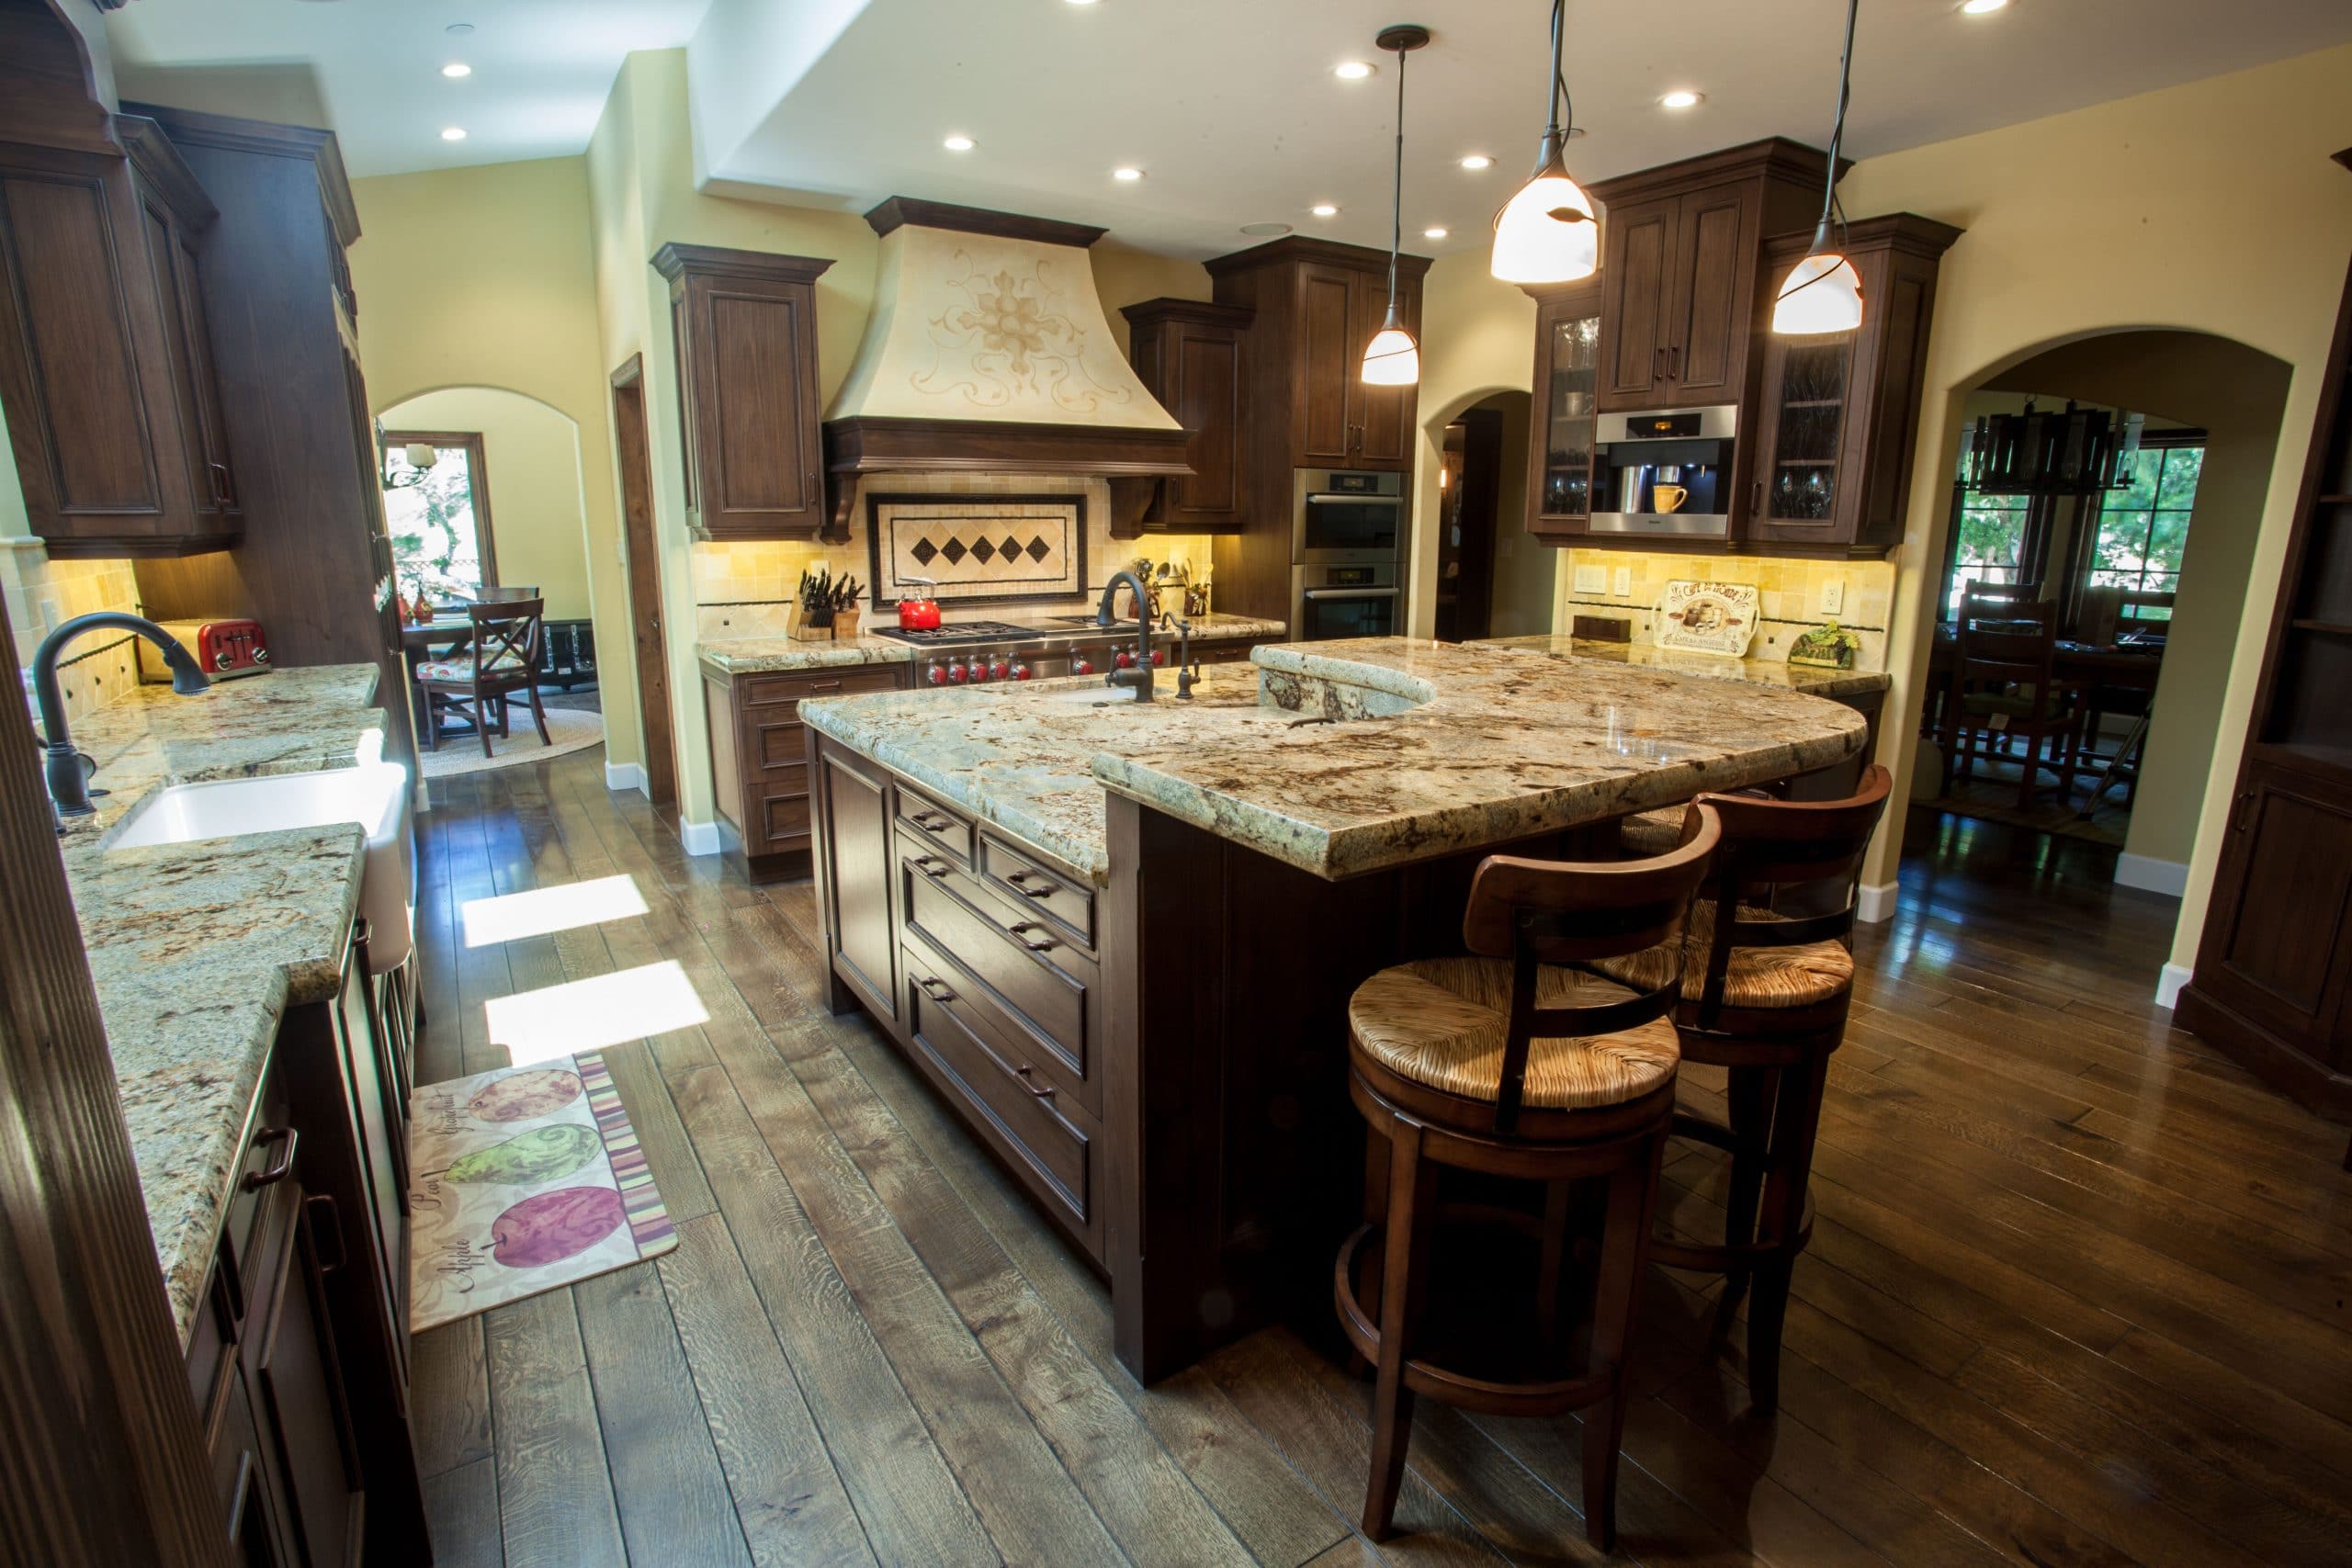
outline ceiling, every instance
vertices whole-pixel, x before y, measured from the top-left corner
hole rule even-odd
[[[1544,0],[140,0],[107,22],[127,96],[179,78],[187,103],[211,81],[309,88],[358,175],[581,152],[626,52],[688,42],[699,174],[729,192],[859,211],[890,193],[952,200],[1101,224],[1145,249],[1204,257],[1252,243],[1239,226],[1261,221],[1367,245],[1386,243],[1396,67],[1372,42],[1382,25],[1418,19],[1436,36],[1408,66],[1406,246],[1430,254],[1474,245],[1528,164],[1544,113]],[[2021,0],[1986,17],[1962,16],[1955,0],[1868,0],[1859,24],[1848,152],[1869,157],[2352,40],[2352,6],[2342,0]],[[1826,141],[1844,9],[1838,0],[1568,0],[1568,76],[1583,136],[1570,145],[1571,170],[1596,178],[1774,133]],[[1378,65],[1368,81],[1338,81],[1331,67],[1348,59]],[[1705,95],[1695,108],[1668,111],[1657,100],[1675,87]],[[437,74],[454,58],[475,67],[464,82]],[[1497,160],[1483,175],[1458,167],[1474,152]],[[968,152],[942,147],[951,132],[977,141]],[[1139,181],[1114,181],[1119,164],[1145,171]],[[469,131],[462,143],[438,139],[446,124]]]

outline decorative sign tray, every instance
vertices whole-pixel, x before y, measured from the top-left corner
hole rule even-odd
[[[1744,658],[1755,636],[1758,619],[1759,592],[1756,585],[1678,580],[1668,581],[1659,608],[1655,641],[1658,647]]]

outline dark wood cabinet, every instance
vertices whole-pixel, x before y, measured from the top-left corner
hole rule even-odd
[[[2178,997],[2175,1021],[2224,1050],[2301,1103],[2340,1121],[2352,1121],[2352,709],[2343,695],[2352,680],[2352,281],[2346,280],[2241,764],[2190,981]]]
[[[1862,325],[1856,332],[1816,335],[1764,334],[1759,392],[1746,427],[1754,456],[1745,537],[1772,545],[1862,546],[1878,554],[1900,542],[1904,533],[1939,257],[1961,231],[1924,218],[1904,214],[1856,221],[1847,234],[1844,252],[1860,276],[1865,305]],[[1767,277],[1778,280],[1808,252],[1811,236],[1792,234],[1767,246]]]
[[[687,525],[697,537],[709,540],[808,539],[818,536],[829,518],[822,456],[814,282],[832,263],[827,259],[672,243],[656,252],[651,263],[670,283],[671,316],[679,402]]]
[[[1188,533],[1212,533],[1240,528],[1250,516],[1243,435],[1248,418],[1246,335],[1252,312],[1246,308],[1162,297],[1122,308],[1130,327],[1129,358],[1141,382],[1189,434],[1183,455],[1193,475],[1160,479],[1141,519],[1142,529]]]
[[[1600,321],[1601,285],[1595,279],[1555,288],[1531,289],[1538,305],[1525,525],[1530,532],[1546,540],[1571,541],[1584,537],[1590,516],[1598,386],[1603,357]]]
[[[858,999],[885,1021],[897,1018],[898,925],[893,895],[895,849],[893,792],[888,775],[854,753],[826,747],[820,760],[809,764],[819,773],[822,818],[831,827],[822,850],[821,882],[827,929],[835,934],[833,972],[837,987],[844,979],[858,991]]]
[[[802,857],[810,847],[810,779],[798,706],[801,700],[902,688],[910,682],[913,668],[907,663],[728,676],[704,670],[706,719],[711,744],[715,802],[729,852],[741,857],[748,876],[756,883],[806,874]]]
[[[239,536],[241,519],[198,254],[218,215],[204,188],[151,119],[114,115],[108,124],[119,152],[0,143],[0,394],[31,526],[53,557],[171,556],[223,549]],[[0,92],[9,91],[6,69],[0,66]]]

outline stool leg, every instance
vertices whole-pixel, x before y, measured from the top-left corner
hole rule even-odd
[[[1388,1539],[1407,1456],[1414,1395],[1402,1385],[1408,1337],[1419,1307],[1418,1286],[1425,1274],[1434,1174],[1423,1168],[1420,1127],[1400,1120],[1390,1144],[1390,1176],[1384,1253],[1379,1348],[1372,1419],[1374,1440],[1362,1529],[1375,1542]]]
[[[1367,1128],[1363,1209],[1365,1223],[1385,1229],[1389,1210],[1388,1190],[1390,1179],[1392,1146],[1376,1128]],[[1382,1312],[1381,1271],[1375,1265],[1376,1258],[1385,1257],[1367,1245],[1358,1254],[1354,1283],[1357,1298],[1367,1314],[1377,1323]],[[1358,1352],[1351,1351],[1350,1369],[1353,1376],[1362,1377],[1372,1371],[1372,1365]]]
[[[1587,1537],[1600,1551],[1615,1550],[1614,1502],[1625,1405],[1624,1370],[1632,1318],[1641,1285],[1641,1265],[1652,1220],[1666,1139],[1654,1135],[1609,1178],[1606,1217],[1596,1286],[1590,1354],[1593,1370],[1608,1373],[1609,1393],[1582,1411],[1582,1469]]]
[[[1728,1122],[1736,1144],[1731,1155],[1731,1181],[1725,1202],[1725,1246],[1737,1249],[1754,1238],[1758,1207],[1770,1156],[1769,1134],[1779,1068],[1748,1066],[1729,1068],[1727,1087]],[[1727,1270],[1725,1286],[1719,1299],[1710,1343],[1720,1344],[1728,1337],[1749,1282],[1748,1269],[1736,1265]]]
[[[1794,1265],[1801,1244],[1799,1235],[1828,1062],[1826,1047],[1804,1067],[1785,1070],[1772,1132],[1773,1163],[1763,1197],[1760,1221],[1764,1239],[1778,1244],[1773,1256],[1758,1269],[1749,1314],[1748,1360],[1751,1400],[1757,1413],[1769,1415],[1777,1410],[1781,1342]]]

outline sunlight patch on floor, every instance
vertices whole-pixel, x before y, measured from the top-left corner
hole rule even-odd
[[[688,977],[675,961],[666,961],[489,1000],[485,1004],[490,1043],[504,1049],[513,1065],[520,1066],[634,1041],[698,1025],[710,1018]]]
[[[465,946],[476,948],[644,915],[649,908],[631,875],[617,875],[468,900],[461,907]]]

